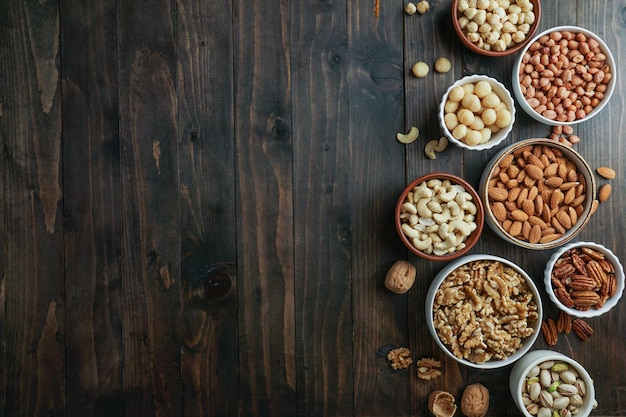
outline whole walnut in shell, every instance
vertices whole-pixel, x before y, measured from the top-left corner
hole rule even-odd
[[[416,275],[416,268],[409,262],[402,260],[398,260],[391,266],[386,275],[385,282],[385,286],[391,291],[398,294],[404,294],[411,288],[414,283]]]
[[[489,391],[482,384],[477,383],[466,386],[464,390],[461,401],[461,409],[464,415],[468,417],[484,417],[487,413],[489,406]]]
[[[453,417],[457,409],[454,396],[450,392],[439,390],[437,390],[432,392],[429,396],[428,407],[431,413],[436,417]]]

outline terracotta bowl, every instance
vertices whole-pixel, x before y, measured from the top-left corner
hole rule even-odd
[[[412,253],[429,260],[444,261],[455,259],[467,253],[476,243],[483,230],[484,220],[483,206],[478,194],[472,186],[460,177],[449,173],[435,172],[420,177],[411,182],[404,190],[399,197],[396,205],[395,216],[396,229],[401,240]],[[446,210],[454,213],[448,221],[440,222],[443,217],[433,210],[432,220],[424,220],[423,212],[419,211],[415,214],[414,231],[409,233],[417,234],[417,228],[427,233],[424,229],[433,226],[433,223],[441,224],[446,223],[447,234],[443,229],[436,232],[443,235],[443,241],[447,242],[446,237],[453,238],[450,234],[458,236],[464,225],[452,222],[462,217],[467,220],[466,224],[473,223],[473,228],[461,245],[454,248],[449,248],[445,254],[441,248],[431,237],[431,247],[422,249],[416,247],[415,242],[403,229],[409,227],[411,223],[410,214],[406,209],[405,203],[409,202],[409,194],[414,195],[414,190],[422,183],[426,184],[436,180],[447,183],[458,191],[462,188],[465,195],[454,198],[451,203],[441,203],[444,214]],[[465,201],[473,203],[462,209],[460,213],[455,211],[454,203],[458,201],[463,201],[455,204],[462,207]],[[421,245],[428,238],[424,238],[419,244]],[[421,234],[419,239],[427,235]],[[467,215],[471,215],[471,219],[466,217]],[[418,206],[417,201],[413,206]]]
[[[517,53],[525,46],[537,31],[541,17],[541,2],[538,0],[529,0],[533,7],[532,12],[534,15],[534,19],[529,25],[523,39],[517,42],[512,42],[503,50],[495,50],[490,46],[488,50],[484,45],[489,45],[484,40],[477,42],[472,42],[468,36],[476,36],[467,34],[475,30],[469,30],[467,23],[478,20],[477,25],[484,20],[470,16],[474,12],[469,12],[463,9],[463,0],[453,0],[451,11],[453,26],[459,38],[465,47],[474,52],[482,55],[494,57],[502,57]],[[491,11],[485,9],[485,14],[490,15]],[[511,1],[511,5],[516,5],[516,1]],[[516,23],[514,29],[520,29]],[[503,34],[502,29],[498,33]],[[509,8],[506,12],[512,10]]]

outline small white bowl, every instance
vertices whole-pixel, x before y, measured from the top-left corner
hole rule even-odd
[[[589,416],[593,408],[595,396],[593,381],[586,369],[579,363],[573,359],[561,353],[548,350],[536,350],[528,353],[519,359],[512,369],[509,378],[509,386],[512,397],[516,405],[523,415],[527,417],[537,417],[528,412],[522,398],[522,393],[526,377],[530,370],[534,367],[544,362],[553,360],[563,362],[567,364],[577,371],[581,380],[585,383],[586,389],[586,394],[584,397],[583,405],[579,407],[576,417],[585,417]]]
[[[535,120],[547,125],[554,126],[572,125],[589,120],[600,112],[606,105],[609,101],[615,89],[616,83],[618,76],[617,71],[618,71],[616,62],[610,50],[604,41],[596,34],[586,29],[576,26],[560,26],[553,27],[538,34],[531,39],[520,53],[513,66],[512,75],[512,84],[513,92],[518,103],[527,114]],[[606,84],[607,88],[604,93],[604,97],[594,109],[583,118],[566,121],[560,121],[548,119],[537,112],[529,105],[522,91],[520,80],[520,69],[523,64],[525,55],[535,42],[544,36],[549,35],[554,32],[564,32],[583,33],[588,38],[592,38],[598,42],[601,50],[606,56],[606,61],[609,66],[612,75],[610,81]]]
[[[564,246],[554,253],[547,263],[544,273],[544,282],[547,293],[552,302],[561,310],[574,317],[589,318],[599,316],[606,313],[616,306],[620,299],[623,293],[625,284],[625,277],[622,265],[618,257],[609,249],[597,243],[580,241]],[[604,254],[605,258],[612,264],[615,270],[615,275],[617,286],[617,291],[615,295],[607,300],[601,308],[592,308],[586,311],[582,311],[575,308],[570,308],[566,306],[556,297],[552,283],[551,274],[556,261],[565,253],[571,249],[576,248],[581,248],[587,247]]]
[[[451,262],[440,271],[433,280],[426,296],[425,307],[427,328],[438,346],[450,357],[462,364],[471,367],[481,369],[494,369],[510,365],[516,361],[529,351],[539,335],[543,315],[543,311],[541,298],[537,288],[533,281],[522,268],[508,260],[500,257],[486,254],[466,255]],[[524,339],[518,350],[504,359],[494,359],[479,363],[455,356],[448,346],[441,340],[435,326],[433,314],[433,308],[438,289],[448,276],[456,269],[464,265],[476,261],[492,261],[499,262],[505,266],[514,269],[525,280],[532,295],[537,308],[537,319],[533,322],[528,323],[533,329],[533,333]]]
[[[472,150],[484,150],[489,149],[501,143],[511,132],[515,119],[515,107],[513,99],[510,93],[502,83],[491,77],[484,75],[469,75],[458,80],[449,87],[443,96],[439,108],[438,115],[438,119],[442,133],[447,137],[449,141],[462,148]],[[493,91],[500,99],[505,104],[511,115],[511,121],[507,126],[492,134],[490,139],[487,142],[476,145],[469,145],[462,141],[455,138],[447,127],[444,120],[445,114],[445,106],[451,90],[456,87],[471,83],[474,84],[480,81],[487,81],[491,86]]]
[[[527,249],[542,250],[558,247],[568,242],[581,232],[590,219],[592,206],[596,193],[596,185],[593,171],[584,159],[579,153],[557,141],[545,138],[535,138],[517,142],[502,149],[489,161],[482,175],[479,185],[479,195],[483,202],[485,221],[498,236],[510,243]],[[489,183],[492,178],[496,178],[498,168],[506,156],[529,145],[542,145],[558,150],[568,159],[576,164],[578,172],[582,174],[586,184],[586,198],[584,204],[584,209],[578,217],[577,222],[559,238],[545,243],[531,243],[518,237],[515,237],[508,233],[494,215],[490,203],[491,203],[488,193]]]

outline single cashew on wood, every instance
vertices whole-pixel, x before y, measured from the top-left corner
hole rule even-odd
[[[396,133],[396,137],[398,141],[404,144],[409,144],[413,142],[418,138],[419,134],[419,129],[413,126],[409,131],[409,132],[405,134],[401,133]]]

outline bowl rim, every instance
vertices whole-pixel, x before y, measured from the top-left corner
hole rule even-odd
[[[493,77],[483,74],[472,74],[463,76],[450,85],[442,96],[439,106],[438,113],[438,119],[441,131],[447,138],[451,142],[457,146],[469,150],[478,151],[490,149],[502,143],[511,133],[516,119],[516,110],[515,101],[511,93],[502,82]],[[445,116],[445,104],[450,93],[453,88],[470,83],[475,83],[481,81],[488,81],[493,87],[494,85],[500,90],[497,94],[501,100],[507,102],[507,107],[511,114],[511,123],[506,127],[501,129],[496,135],[501,135],[498,139],[491,138],[489,141],[478,145],[469,145],[455,138],[446,126],[444,118]]]
[[[538,287],[530,276],[523,268],[512,261],[502,257],[483,253],[469,255],[459,258],[445,266],[433,279],[426,295],[425,302],[425,312],[427,327],[432,337],[439,348],[448,356],[461,364],[478,369],[494,369],[504,367],[514,363],[521,358],[532,348],[541,332],[541,323],[543,319],[543,305],[540,293]],[[503,360],[491,360],[481,364],[475,363],[465,359],[456,357],[444,343],[440,339],[434,326],[432,308],[437,289],[445,279],[452,271],[465,264],[480,260],[488,260],[500,262],[518,271],[525,279],[532,293],[536,303],[538,316],[536,321],[533,326],[534,330],[533,334],[524,339],[521,347],[513,354]]]
[[[394,213],[396,230],[401,240],[407,248],[413,253],[425,259],[439,261],[448,261],[459,258],[468,252],[478,241],[484,227],[484,208],[479,195],[476,189],[464,179],[455,174],[443,172],[432,172],[418,177],[412,181],[404,188],[397,201]],[[400,219],[401,208],[409,192],[420,183],[433,179],[437,179],[448,180],[464,187],[466,191],[472,195],[473,202],[476,206],[477,210],[474,221],[478,227],[470,234],[471,239],[466,240],[466,246],[462,249],[443,256],[438,256],[433,254],[429,254],[414,247],[401,230],[402,223]]]
[[[546,138],[531,138],[516,142],[500,150],[487,164],[481,176],[479,194],[483,201],[485,221],[493,231],[505,240],[511,243],[526,249],[539,250],[551,249],[566,244],[576,237],[588,223],[591,217],[592,204],[596,194],[596,183],[593,171],[582,155],[572,148],[566,146],[557,141]],[[566,153],[567,158],[574,162],[587,178],[587,193],[589,197],[585,202],[585,207],[583,213],[578,220],[577,226],[570,229],[560,238],[543,244],[539,243],[534,244],[514,237],[507,233],[495,218],[489,206],[488,189],[487,185],[495,168],[504,157],[518,148],[535,144],[539,144],[557,148]]]
[[[460,26],[458,21],[459,15],[457,8],[459,0],[452,0],[451,16],[454,30],[462,44],[468,49],[478,54],[491,57],[503,57],[515,54],[524,48],[529,43],[531,39],[538,30],[542,14],[541,0],[530,0],[533,4],[533,11],[535,14],[535,21],[530,25],[530,29],[523,42],[519,43],[514,46],[503,51],[492,51],[481,48],[469,41]]]
[[[597,115],[608,103],[612,97],[617,83],[617,64],[611,50],[602,38],[598,34],[580,26],[572,25],[562,25],[549,28],[534,35],[520,52],[513,65],[512,70],[512,77],[511,81],[513,92],[518,102],[524,111],[533,119],[543,124],[551,126],[559,126],[572,125],[587,121]],[[530,107],[520,89],[519,71],[524,55],[532,44],[540,38],[556,31],[569,31],[582,33],[597,40],[606,56],[611,68],[612,78],[607,84],[607,90],[604,92],[605,96],[593,110],[588,115],[581,119],[574,120],[570,122],[567,121],[563,122],[547,119]]]
[[[618,304],[623,294],[625,282],[624,270],[620,260],[610,249],[598,243],[587,241],[576,241],[568,244],[558,249],[551,257],[546,264],[544,272],[544,282],[546,291],[550,299],[556,306],[556,307],[572,316],[582,318],[590,318],[599,316],[609,312],[614,307]],[[582,311],[574,308],[570,308],[562,304],[555,295],[552,285],[551,277],[551,273],[555,263],[564,253],[573,248],[579,247],[588,247],[601,252],[610,260],[615,269],[615,274],[617,282],[617,291],[615,295],[607,300],[603,307],[599,309],[590,309],[586,311]]]
[[[525,417],[535,417],[527,412],[523,404],[521,389],[524,379],[530,369],[542,362],[553,360],[566,362],[575,368],[581,378],[584,380],[587,391],[583,405],[579,409],[579,415],[582,417],[589,416],[593,408],[593,404],[595,397],[595,387],[593,383],[593,379],[585,367],[580,363],[574,359],[562,353],[555,351],[543,349],[528,352],[514,364],[509,375],[509,390],[514,401]]]

